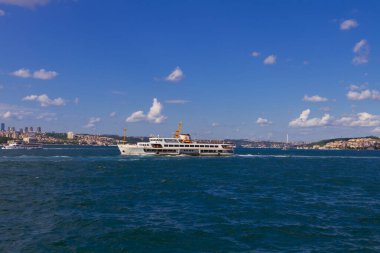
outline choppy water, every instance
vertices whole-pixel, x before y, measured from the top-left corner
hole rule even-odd
[[[19,151],[0,150],[0,252],[348,252],[380,252],[380,151],[292,151],[248,149],[240,149],[237,156],[227,158],[167,157],[120,157],[116,148],[55,146],[48,149]]]

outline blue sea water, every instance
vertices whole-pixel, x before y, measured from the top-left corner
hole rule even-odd
[[[115,147],[51,146],[42,150],[0,150],[0,252],[320,252],[380,252],[380,151],[342,151],[238,149],[236,156],[228,157],[121,157]]]

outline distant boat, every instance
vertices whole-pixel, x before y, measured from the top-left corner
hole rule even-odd
[[[28,149],[42,149],[42,145],[37,143],[26,143],[22,141],[11,141],[4,145],[1,149],[10,150]]]

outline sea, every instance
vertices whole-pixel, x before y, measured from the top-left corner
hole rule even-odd
[[[233,157],[121,157],[116,147],[47,146],[41,150],[0,150],[0,253],[31,252],[195,252],[380,252],[380,151],[238,149]]]

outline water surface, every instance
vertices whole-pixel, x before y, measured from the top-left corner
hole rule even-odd
[[[380,151],[340,151],[239,149],[234,157],[121,157],[115,147],[50,146],[42,150],[0,150],[0,252],[348,252],[380,252]]]

